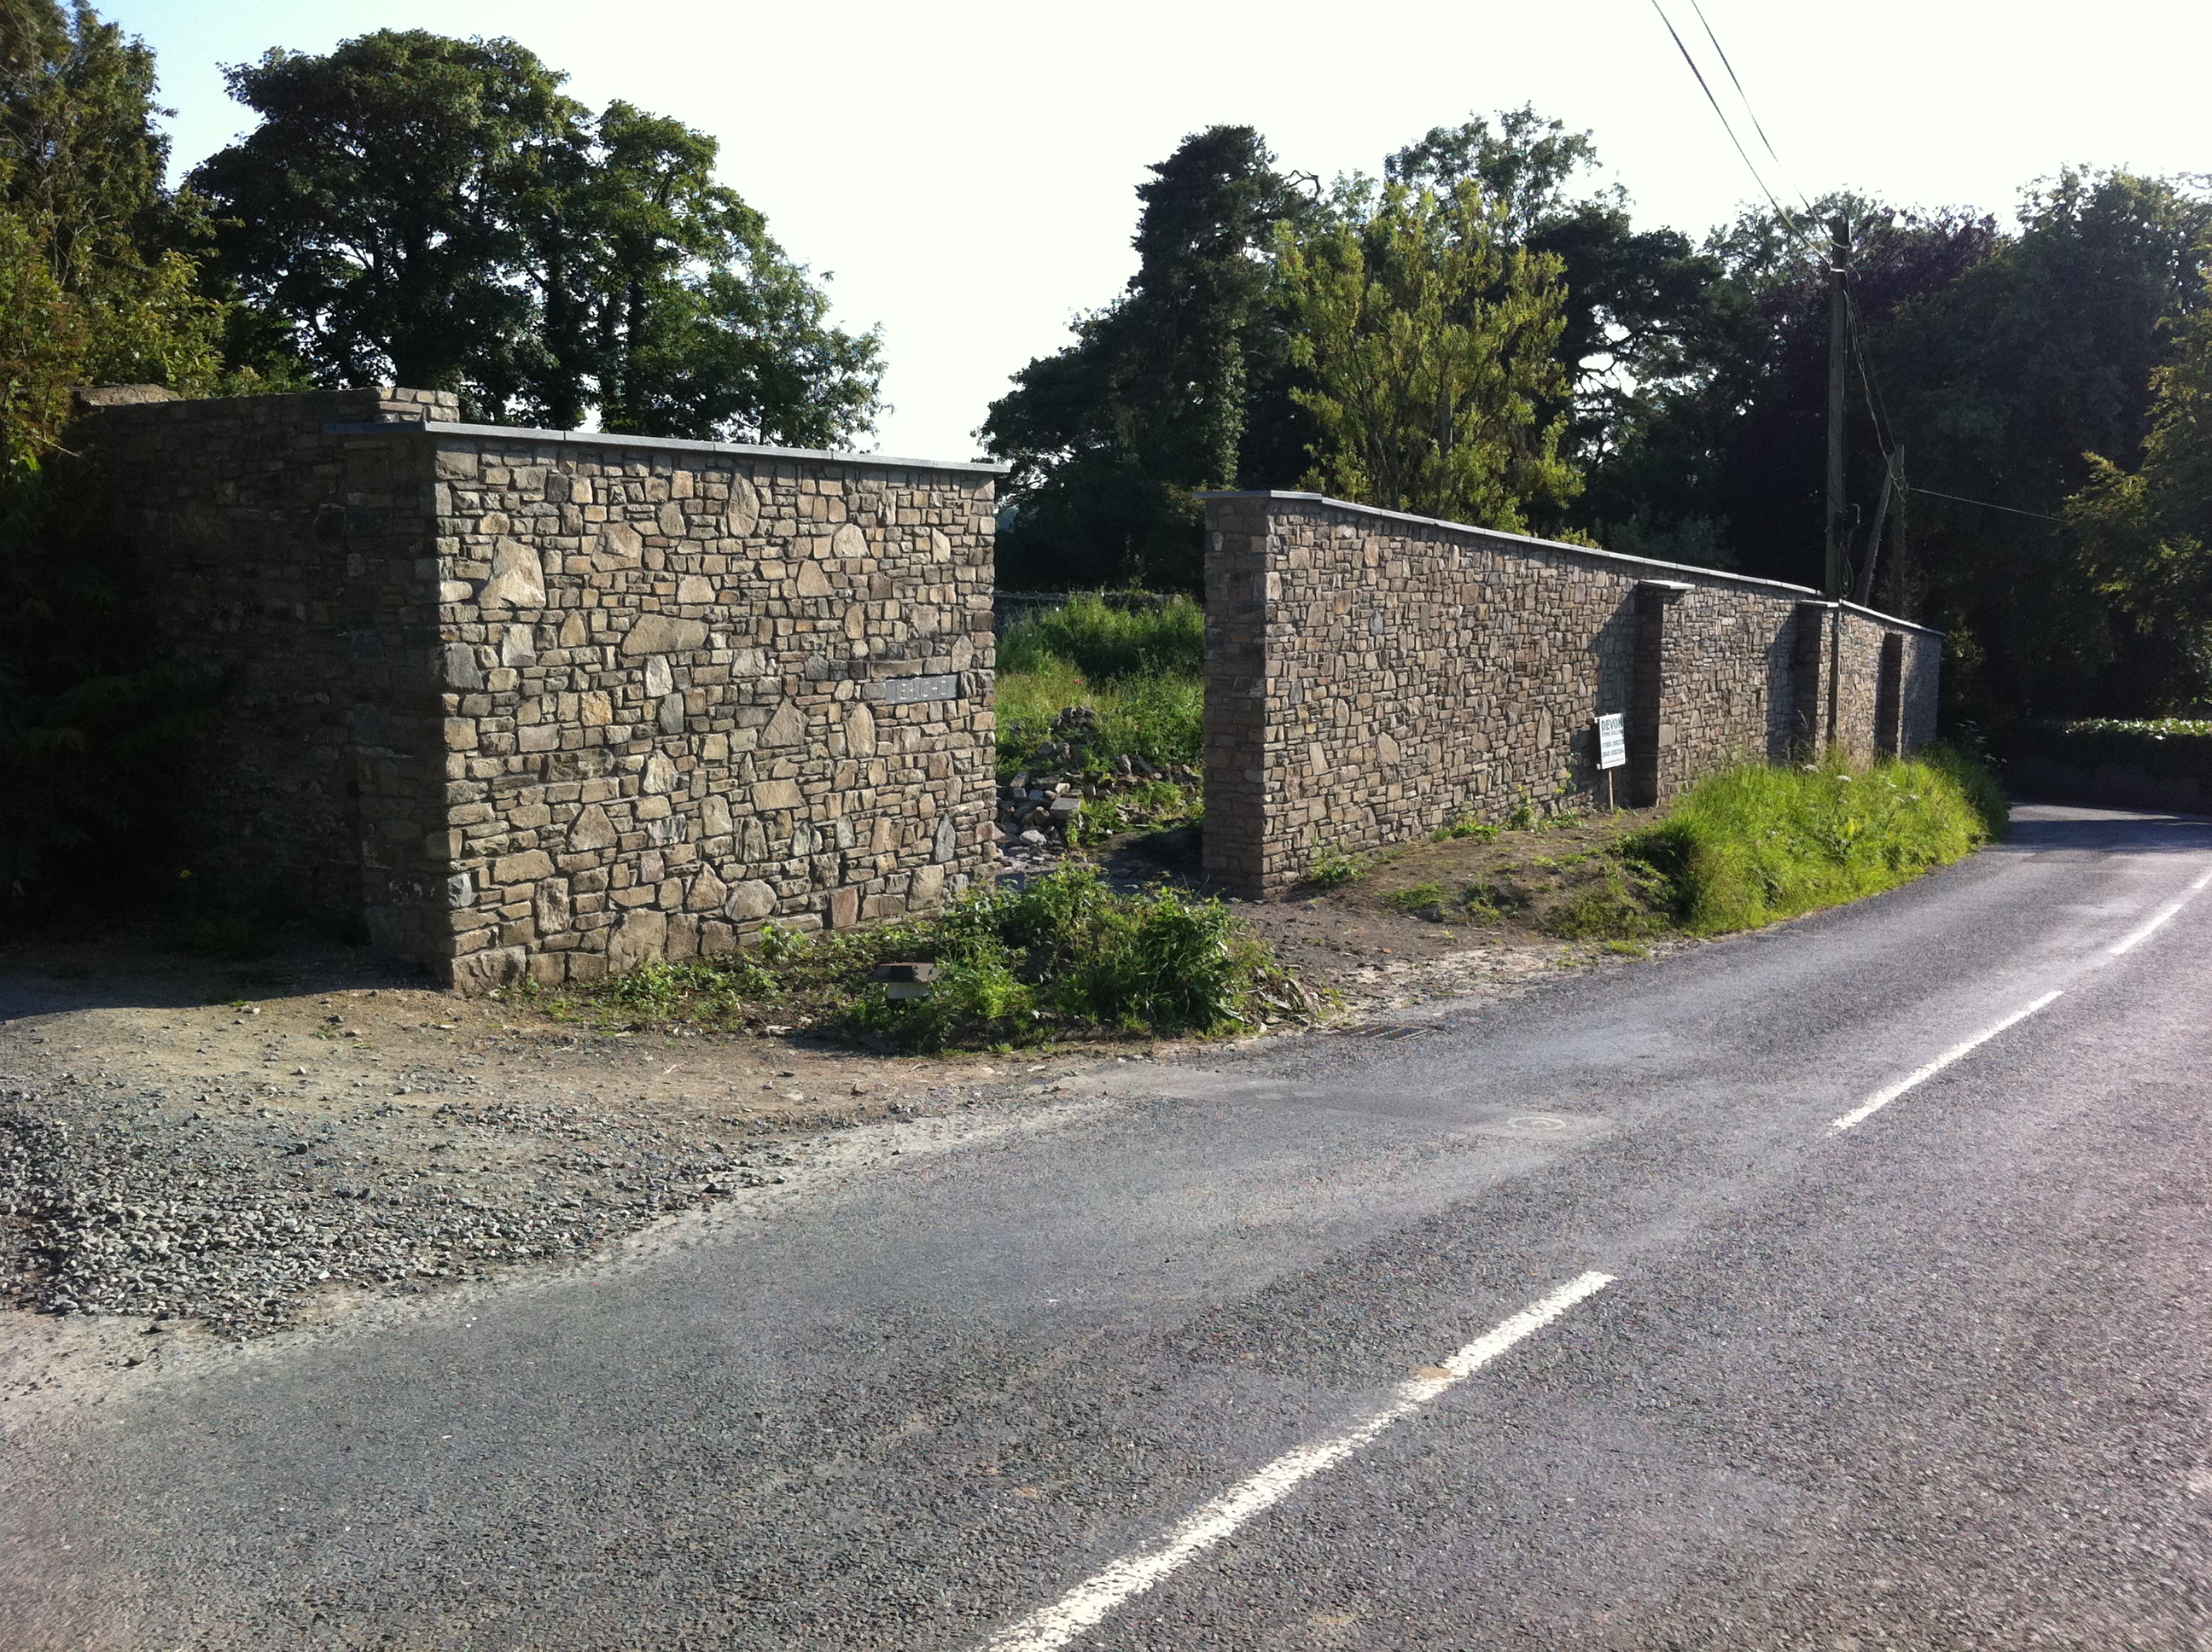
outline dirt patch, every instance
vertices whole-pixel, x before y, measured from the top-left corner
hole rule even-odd
[[[1337,1020],[1443,998],[1506,991],[1559,973],[1661,956],[1697,943],[1661,934],[1623,939],[1609,935],[1576,939],[1547,932],[1572,903],[1616,887],[1620,872],[1608,852],[1621,836],[1653,823],[1656,811],[1559,817],[1530,829],[1417,844],[1371,859],[1355,879],[1330,888],[1307,886],[1281,902],[1237,903],[1236,910],[1307,983],[1335,996]],[[1110,844],[1104,859],[1109,875],[1125,886],[1162,876],[1200,893],[1196,833],[1186,829],[1151,836],[1133,833]]]

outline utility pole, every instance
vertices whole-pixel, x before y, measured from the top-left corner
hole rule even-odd
[[[1847,525],[1844,485],[1844,408],[1849,339],[1845,277],[1850,250],[1848,218],[1840,214],[1831,220],[1831,330],[1828,394],[1826,557],[1824,592],[1832,600],[1846,598]]]
[[[1887,456],[1871,527],[1866,537],[1864,558],[1856,572],[1854,600],[1861,606],[1872,605],[1884,534],[1902,471],[1905,448],[1901,443]],[[1902,525],[1902,499],[1896,500],[1900,529]]]

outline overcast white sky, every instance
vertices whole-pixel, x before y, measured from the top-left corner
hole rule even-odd
[[[1670,223],[1700,234],[1757,191],[1647,0],[1368,4],[1130,0],[1115,5],[866,3],[771,6],[689,0],[106,0],[100,10],[156,47],[180,167],[227,143],[247,122],[223,90],[218,67],[278,46],[314,52],[380,27],[514,37],[572,77],[568,90],[594,106],[619,96],[718,136],[724,179],[761,210],[793,256],[826,272],[841,322],[883,327],[890,367],[878,451],[936,459],[969,456],[985,409],[1021,364],[1063,343],[1070,314],[1105,302],[1133,270],[1133,185],[1187,133],[1216,122],[1256,125],[1287,166],[1322,174],[1365,168],[1432,126],[1526,102],[1594,136],[1644,225]],[[2164,172],[2212,172],[2212,3],[2198,0],[2106,0],[2094,7],[2038,0],[1866,0],[1845,8],[1780,0],[1704,0],[1705,9],[1793,176],[1808,195],[1847,185],[1904,205],[1969,205],[2009,214],[2021,184],[2075,161]],[[1686,38],[1704,51],[1690,0],[1666,0]]]

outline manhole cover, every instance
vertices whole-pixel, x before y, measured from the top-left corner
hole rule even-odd
[[[1568,1128],[1568,1121],[1552,1115],[1532,1114],[1512,1117],[1506,1121],[1510,1127],[1540,1132],[1555,1132]]]

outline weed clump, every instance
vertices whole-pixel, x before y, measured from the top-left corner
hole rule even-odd
[[[544,999],[556,1019],[738,1030],[802,1024],[861,1042],[911,1051],[1009,1047],[1120,1032],[1159,1035],[1221,1033],[1279,1017],[1305,1018],[1317,1007],[1312,996],[1221,902],[1193,900],[1166,886],[1132,896],[1114,891],[1091,865],[1073,861],[1023,885],[970,894],[931,916],[866,930],[808,938],[771,927],[753,950],[682,963],[650,963],[623,977]],[[871,975],[890,960],[936,964],[927,996],[894,997]]]
[[[1340,887],[1362,877],[1367,868],[1361,861],[1334,843],[1324,843],[1318,847],[1309,868],[1306,882],[1314,886],[1326,889]]]

